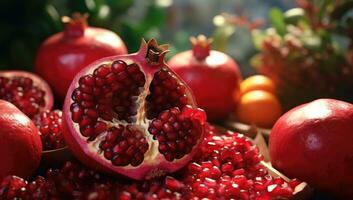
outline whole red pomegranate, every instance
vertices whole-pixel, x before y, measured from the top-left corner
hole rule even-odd
[[[294,177],[307,182],[318,189],[332,193],[337,196],[349,199],[353,199],[353,105],[342,101],[331,99],[320,99],[297,107],[284,114],[275,124],[271,132],[269,144],[271,160],[274,167],[290,177]]]
[[[64,102],[63,115],[64,138],[72,152],[83,162],[92,167],[101,171],[113,173],[119,173],[135,179],[149,178],[168,172],[173,172],[187,164],[192,158],[203,138],[203,127],[206,117],[204,111],[195,107],[195,103],[191,92],[184,82],[165,64],[164,57],[167,51],[166,45],[159,46],[155,40],[151,40],[147,43],[143,40],[140,49],[137,53],[100,59],[85,68],[77,74],[71,84]]]
[[[32,121],[14,105],[6,101],[0,100],[0,155],[1,159],[0,168],[0,178],[9,175],[15,175],[28,178],[33,174],[39,165],[42,151],[42,145],[38,130]]]
[[[101,58],[115,55],[126,54],[127,50],[125,45],[118,35],[106,29],[91,27],[87,26],[87,15],[82,16],[76,12],[72,19],[68,17],[63,17],[63,22],[65,25],[65,30],[50,37],[44,41],[39,50],[35,62],[35,72],[42,76],[46,80],[47,80],[60,100],[64,99],[68,88],[75,75],[83,68],[94,61]]]
[[[210,45],[213,39],[207,39],[205,36],[201,35],[196,38],[194,37],[189,38],[192,44],[192,50],[182,52],[174,56],[168,61],[168,65],[185,81],[192,90],[195,96],[198,106],[204,109],[207,114],[209,120],[217,120],[226,118],[229,114],[234,112],[236,104],[233,96],[238,96],[239,92],[240,83],[242,79],[237,63],[229,56],[221,52],[213,50],[210,50]]]
[[[32,119],[36,115],[42,111],[49,110],[53,107],[53,97],[52,92],[49,86],[43,79],[32,73],[23,71],[0,71],[0,99],[2,99],[10,102],[20,109],[22,112]]]

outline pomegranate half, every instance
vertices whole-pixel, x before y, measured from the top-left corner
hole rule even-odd
[[[24,113],[31,119],[42,111],[49,110],[53,107],[53,97],[52,92],[48,84],[43,79],[36,75],[32,73],[24,71],[0,71],[0,99],[2,99],[10,102],[20,109]]]
[[[152,39],[147,43],[143,40],[139,51],[133,54],[103,58],[91,64],[78,73],[71,84],[65,99],[63,111],[63,118],[64,136],[68,146],[76,157],[89,166],[98,170],[115,174],[119,173],[135,179],[146,179],[166,173],[175,171],[184,166],[191,160],[203,138],[204,126],[206,116],[203,110],[196,108],[192,93],[186,85],[164,62],[164,57],[167,52],[167,45],[158,45],[156,41]]]

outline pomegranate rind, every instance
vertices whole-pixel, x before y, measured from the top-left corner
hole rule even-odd
[[[347,102],[333,99],[318,99],[311,102],[297,106],[286,113],[277,121],[272,130],[269,140],[269,148],[272,165],[278,170],[290,177],[295,177],[306,182],[317,189],[334,195],[343,199],[353,199],[353,172],[352,168],[353,158],[352,148],[353,134],[353,105]]]
[[[32,121],[14,105],[6,101],[0,100],[0,124],[1,128],[0,133],[0,154],[1,158],[0,171],[0,178],[9,175],[14,175],[26,178],[29,178],[37,169],[40,163],[42,152],[42,146],[39,132]]]
[[[187,164],[192,159],[200,145],[203,138],[204,132],[203,122],[199,119],[201,130],[201,134],[199,140],[188,155],[170,162],[166,160],[162,154],[157,155],[154,160],[156,162],[150,162],[134,167],[130,165],[123,167],[115,166],[101,155],[97,153],[97,149],[89,149],[87,143],[87,138],[83,137],[79,131],[79,126],[75,123],[72,120],[70,107],[73,102],[72,98],[72,94],[79,85],[79,79],[86,74],[92,74],[97,67],[105,63],[111,63],[117,60],[123,60],[126,62],[135,63],[139,66],[148,66],[152,64],[145,57],[148,50],[148,45],[157,45],[156,40],[151,40],[147,43],[142,39],[140,50],[136,53],[128,55],[122,55],[109,57],[98,60],[87,66],[78,73],[73,80],[69,88],[64,102],[63,113],[63,136],[69,148],[76,157],[82,162],[90,167],[105,173],[114,174],[121,174],[131,178],[139,180],[151,178],[176,171]],[[163,51],[160,55],[158,62],[154,63],[150,68],[144,70],[146,80],[152,80],[154,75],[162,66],[168,69],[169,72],[178,77],[166,64],[163,58],[167,51]],[[186,95],[188,98],[188,105],[196,109],[196,104],[191,91],[182,79],[178,80],[186,86]],[[206,120],[204,115],[202,119]]]
[[[125,54],[128,52],[121,38],[114,33],[100,28],[90,27],[85,30],[85,36],[88,39],[84,42],[81,37],[74,40],[72,38],[66,39],[64,34],[61,32],[53,35],[46,40],[41,46],[38,51],[35,63],[35,67],[34,71],[48,81],[58,99],[63,100],[71,81],[75,74],[85,66],[94,61],[103,57],[121,54]],[[85,52],[85,59],[80,59],[81,52]],[[62,64],[61,60],[69,60],[69,63]],[[76,59],[65,59],[68,57],[74,55]],[[97,52],[93,47],[99,47],[99,51]],[[103,38],[108,41],[103,41],[99,38]],[[75,68],[75,66],[80,66],[79,69]],[[93,45],[92,43],[98,43]]]
[[[45,99],[45,106],[40,108],[40,111],[51,110],[53,107],[54,99],[52,91],[50,87],[46,81],[42,78],[35,74],[25,71],[21,71],[17,70],[11,71],[5,70],[7,71],[0,71],[0,76],[12,78],[11,77],[17,76],[20,77],[25,77],[29,78],[33,80],[33,85],[38,87],[45,92],[44,101]]]

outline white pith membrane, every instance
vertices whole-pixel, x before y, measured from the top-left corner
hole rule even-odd
[[[107,127],[105,131],[97,136],[93,141],[89,141],[87,136],[86,137],[81,134],[77,135],[81,140],[87,142],[87,147],[84,151],[91,154],[96,155],[107,162],[113,167],[120,168],[129,169],[140,168],[141,163],[136,166],[132,166],[130,162],[128,165],[114,165],[112,162],[113,159],[109,160],[103,156],[104,151],[100,150],[101,142],[105,140],[109,130],[114,127],[125,126],[125,131],[129,125],[133,130],[140,130],[146,140],[148,144],[148,148],[144,155],[142,163],[146,166],[154,166],[158,165],[161,161],[162,158],[166,162],[170,162],[165,159],[163,154],[159,152],[158,148],[159,146],[159,142],[157,139],[153,139],[153,135],[148,130],[150,124],[155,118],[149,119],[147,117],[147,96],[151,93],[150,88],[153,79],[155,74],[157,74],[159,70],[153,74],[145,72],[145,74],[143,70],[140,63],[135,60],[132,60],[125,57],[124,59],[103,63],[99,66],[86,72],[84,76],[92,74],[94,70],[104,65],[110,67],[111,67],[114,61],[125,61],[127,68],[135,63],[143,74],[145,79],[145,83],[143,87],[138,88],[139,92],[138,96],[129,96],[131,102],[136,102],[137,107],[136,108],[137,114],[133,116],[131,122],[113,117],[112,121],[108,121],[98,117],[97,121],[92,123],[93,124],[97,122],[104,122]],[[176,80],[177,84],[184,87],[183,83],[179,82],[177,78],[174,74],[169,72],[161,66],[161,70],[166,70],[171,77]],[[186,154],[180,158],[174,158],[171,162],[175,163],[184,158]],[[80,130],[79,123],[73,122],[74,127],[76,130]],[[196,142],[195,146],[191,148],[191,150],[200,143],[201,137]],[[195,105],[189,98],[187,104]],[[70,105],[76,102],[71,98]],[[79,88],[80,84],[76,82],[76,87],[74,88]],[[183,108],[179,107],[181,114]],[[185,93],[184,96],[188,96],[188,93]],[[112,101],[113,106],[117,106]],[[98,102],[96,102],[95,107],[97,106]],[[94,99],[98,101],[100,98]],[[156,169],[156,173],[158,173],[158,169]],[[111,91],[112,95],[115,93]],[[117,115],[116,111],[113,113]],[[158,112],[156,117],[160,114]],[[137,99],[135,101],[131,99]]]

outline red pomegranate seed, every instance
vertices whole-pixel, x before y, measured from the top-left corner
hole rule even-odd
[[[165,184],[167,189],[169,189],[173,191],[179,191],[181,190],[186,186],[181,182],[172,177],[168,176],[167,176],[165,180]]]
[[[49,111],[41,112],[39,115],[35,116],[33,120],[41,134],[41,138],[44,151],[45,150],[50,150],[62,148],[66,146],[62,133],[62,113],[59,109],[54,111]]]
[[[15,76],[13,77],[4,77],[0,76],[0,99],[6,100],[12,103],[16,106],[29,117],[32,118],[40,112],[41,107],[44,107],[45,103],[45,92],[36,86],[35,86],[31,78]]]

